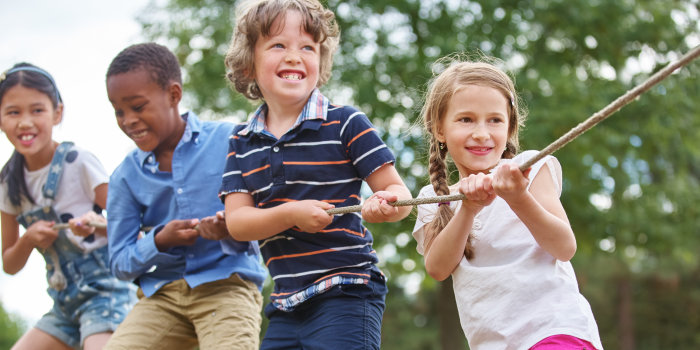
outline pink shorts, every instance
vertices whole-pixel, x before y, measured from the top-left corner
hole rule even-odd
[[[579,338],[569,335],[565,335],[561,334],[548,337],[540,341],[530,348],[530,350],[596,350],[596,348],[589,342]]]

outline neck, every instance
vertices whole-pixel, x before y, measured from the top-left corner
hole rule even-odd
[[[162,171],[172,171],[172,157],[175,149],[179,143],[184,133],[186,126],[186,121],[179,117],[175,129],[166,140],[165,140],[155,149],[153,151],[159,164],[159,169]]]
[[[25,156],[25,165],[26,169],[30,171],[34,171],[42,168],[50,164],[53,158],[56,149],[58,145],[58,142],[52,140],[49,146],[40,152],[29,157]]]
[[[266,124],[266,129],[279,139],[282,136],[293,126],[306,103],[305,100],[303,104],[296,106],[290,106],[272,103],[266,101],[267,105]]]

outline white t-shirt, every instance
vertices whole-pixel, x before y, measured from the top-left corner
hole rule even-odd
[[[558,261],[537,244],[531,233],[501,197],[497,198],[477,214],[472,226],[474,255],[469,261],[464,256],[452,274],[454,290],[461,323],[471,349],[478,350],[528,349],[542,339],[557,334],[571,335],[591,342],[597,349],[602,350],[598,329],[589,304],[579,291],[577,282],[571,262]],[[417,219],[413,234],[418,244],[418,252],[423,255],[424,225],[431,221],[437,210],[438,204],[427,204],[418,206]],[[535,163],[528,177],[532,181],[546,162],[544,169],[549,172],[561,194],[561,168],[556,158],[549,156]],[[537,151],[525,151],[509,161],[521,164],[535,155]],[[432,197],[436,195],[431,185],[422,188],[418,197]],[[456,211],[462,201],[451,202],[451,208]]]
[[[63,170],[58,187],[57,194],[52,204],[50,199],[44,198],[42,188],[48,177],[50,164],[40,169],[33,171],[24,170],[25,180],[28,190],[36,204],[31,203],[23,197],[20,207],[15,207],[10,201],[8,193],[7,183],[0,184],[0,210],[9,214],[18,215],[37,207],[52,205],[62,222],[66,222],[71,218],[79,217],[93,209],[95,198],[95,187],[108,182],[108,175],[99,161],[93,154],[74,145],[66,156]],[[66,236],[78,247],[87,252],[107,245],[107,237],[99,235],[94,235],[94,240],[86,241],[84,237],[77,236],[70,230],[65,230]]]

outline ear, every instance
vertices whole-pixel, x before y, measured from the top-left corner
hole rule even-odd
[[[435,127],[436,130],[434,135],[436,140],[441,143],[445,143],[446,141],[446,139],[443,131],[441,125],[440,127],[439,125]]]
[[[181,84],[176,82],[171,82],[168,87],[167,92],[169,94],[169,98],[171,103],[171,106],[173,106],[177,107],[182,98],[183,93]]]
[[[53,122],[53,124],[54,126],[59,124],[62,120],[63,112],[63,107],[64,107],[63,103],[60,103],[60,101],[54,111]]]

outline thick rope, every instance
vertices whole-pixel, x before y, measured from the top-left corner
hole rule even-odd
[[[587,119],[553,142],[520,166],[520,170],[523,171],[529,168],[538,161],[546,156],[551,154],[596,125],[633,100],[670,75],[677,69],[686,65],[695,59],[700,55],[700,45],[696,47],[684,55],[678,60],[669,64],[642,83],[627,92]],[[411,206],[416,205],[447,202],[466,199],[462,193],[456,194],[394,201],[388,204],[395,206]],[[345,207],[333,208],[325,211],[330,215],[360,212],[363,205],[354,205]]]

